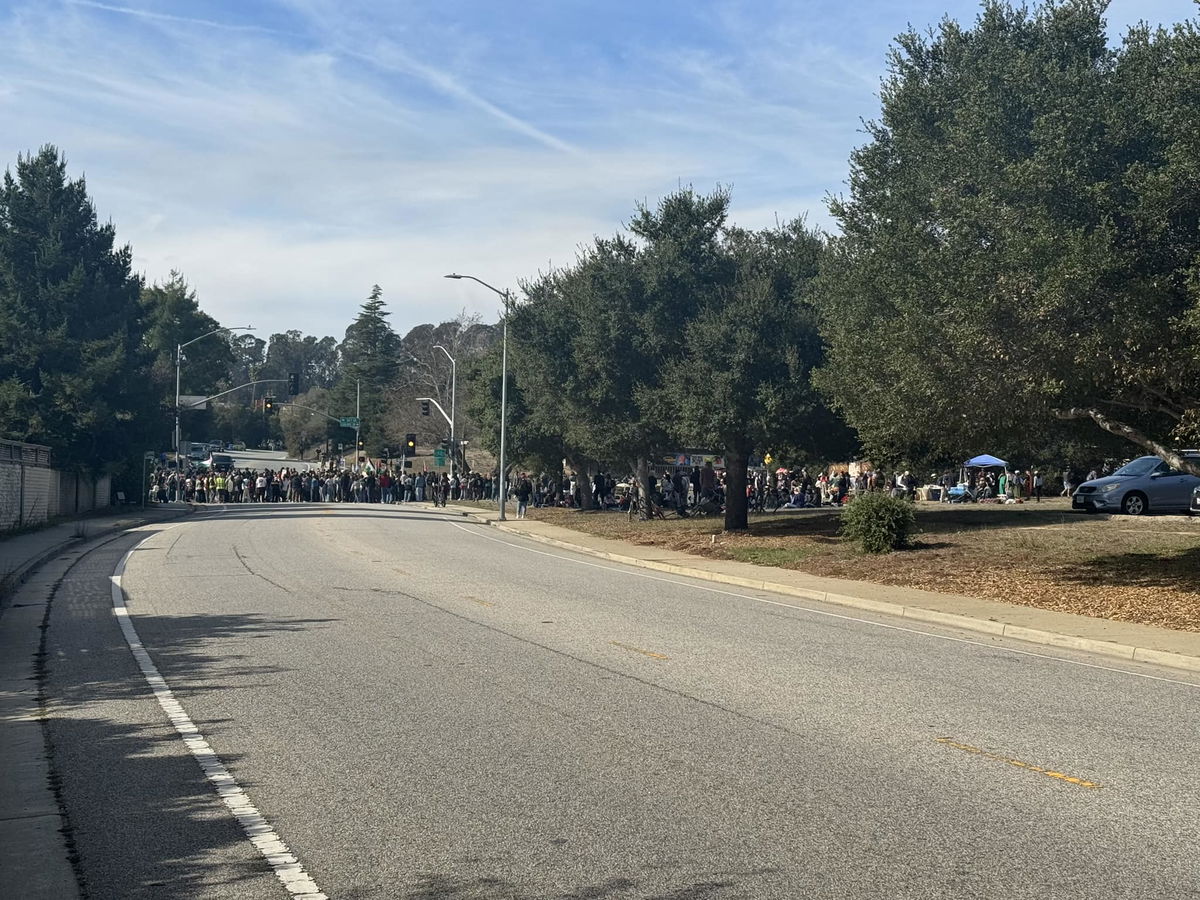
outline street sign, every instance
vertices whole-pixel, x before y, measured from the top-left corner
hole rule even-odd
[[[434,450],[434,464],[437,466],[441,466],[445,465],[445,459],[446,451],[442,449],[438,448]]]
[[[360,424],[360,419],[357,417],[342,417],[338,419],[340,427],[347,428],[357,428]]]
[[[180,409],[197,409],[202,410],[207,409],[207,398],[203,395],[180,395],[179,400]]]

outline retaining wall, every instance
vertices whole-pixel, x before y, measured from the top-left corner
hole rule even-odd
[[[24,527],[40,525],[52,518],[85,514],[94,510],[108,507],[111,500],[111,479],[108,475],[93,477],[89,475],[57,470],[51,467],[50,447],[0,440],[0,533]]]

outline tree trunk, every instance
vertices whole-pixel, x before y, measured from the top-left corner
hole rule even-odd
[[[726,502],[724,522],[724,531],[748,531],[747,473],[749,452],[733,451],[726,455]]]
[[[1072,408],[1054,411],[1057,417],[1064,420],[1089,418],[1102,429],[1127,440],[1158,456],[1178,470],[1200,476],[1200,464],[1194,459],[1184,457],[1130,425],[1113,419],[1101,410],[1093,408]]]
[[[636,459],[635,467],[640,496],[643,500],[642,508],[638,518],[644,521],[651,518],[650,510],[653,499],[650,488],[650,469],[647,457],[641,456]]]

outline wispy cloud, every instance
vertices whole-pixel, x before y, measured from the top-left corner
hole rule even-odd
[[[0,55],[0,165],[48,141],[66,152],[72,173],[86,173],[98,210],[134,248],[136,266],[153,280],[177,267],[193,282],[207,311],[226,322],[250,315],[270,328],[340,335],[372,283],[381,283],[399,329],[469,309],[493,318],[492,296],[439,276],[457,269],[505,286],[573,258],[580,243],[618,229],[639,201],[653,201],[683,182],[703,190],[732,185],[735,221],[755,228],[807,213],[811,225],[830,224],[821,197],[841,189],[851,148],[862,141],[858,119],[876,115],[878,82],[888,41],[908,24],[934,24],[948,8],[957,19],[974,18],[975,0],[910,0],[902,9],[884,0],[836,5],[810,0],[616,0],[602,8],[553,0],[525,0],[518,20],[509,5],[470,0],[381,4],[374,0],[279,0],[251,5],[229,0],[10,0],[0,13],[6,51]],[[1154,6],[1158,20],[1194,15],[1191,0],[1114,0],[1108,16],[1118,30]]]
[[[71,6],[83,7],[130,16],[150,21],[192,25],[196,25],[220,30],[274,34],[281,33],[276,30],[255,24],[247,24],[229,23],[198,18],[163,13],[137,8],[100,3],[93,0],[65,0]]]

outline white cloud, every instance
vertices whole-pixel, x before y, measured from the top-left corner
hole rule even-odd
[[[113,220],[147,278],[160,279],[176,267],[195,285],[205,309],[224,322],[252,321],[263,332],[293,328],[340,337],[373,283],[382,284],[398,330],[468,309],[495,319],[494,296],[475,285],[441,279],[450,270],[469,272],[503,288],[573,258],[580,243],[618,229],[641,199],[650,202],[684,182],[702,190],[732,185],[734,221],[754,228],[807,213],[811,225],[828,226],[823,196],[841,189],[860,116],[873,116],[886,43],[909,18],[934,23],[947,0],[915,0],[907,7],[758,0],[676,4],[665,12],[675,31],[628,31],[608,14],[587,20],[556,2],[531,2],[525,17],[503,33],[477,25],[479,15],[510,18],[493,6],[406,4],[401,9],[353,0],[279,0],[211,13],[215,4],[25,0],[9,7],[0,66],[0,132],[5,160],[50,141],[66,152],[72,174],[85,172],[101,218]],[[1110,20],[1138,3],[1114,0]],[[952,0],[968,20],[978,6]],[[1172,0],[1145,0],[1165,10]]]

